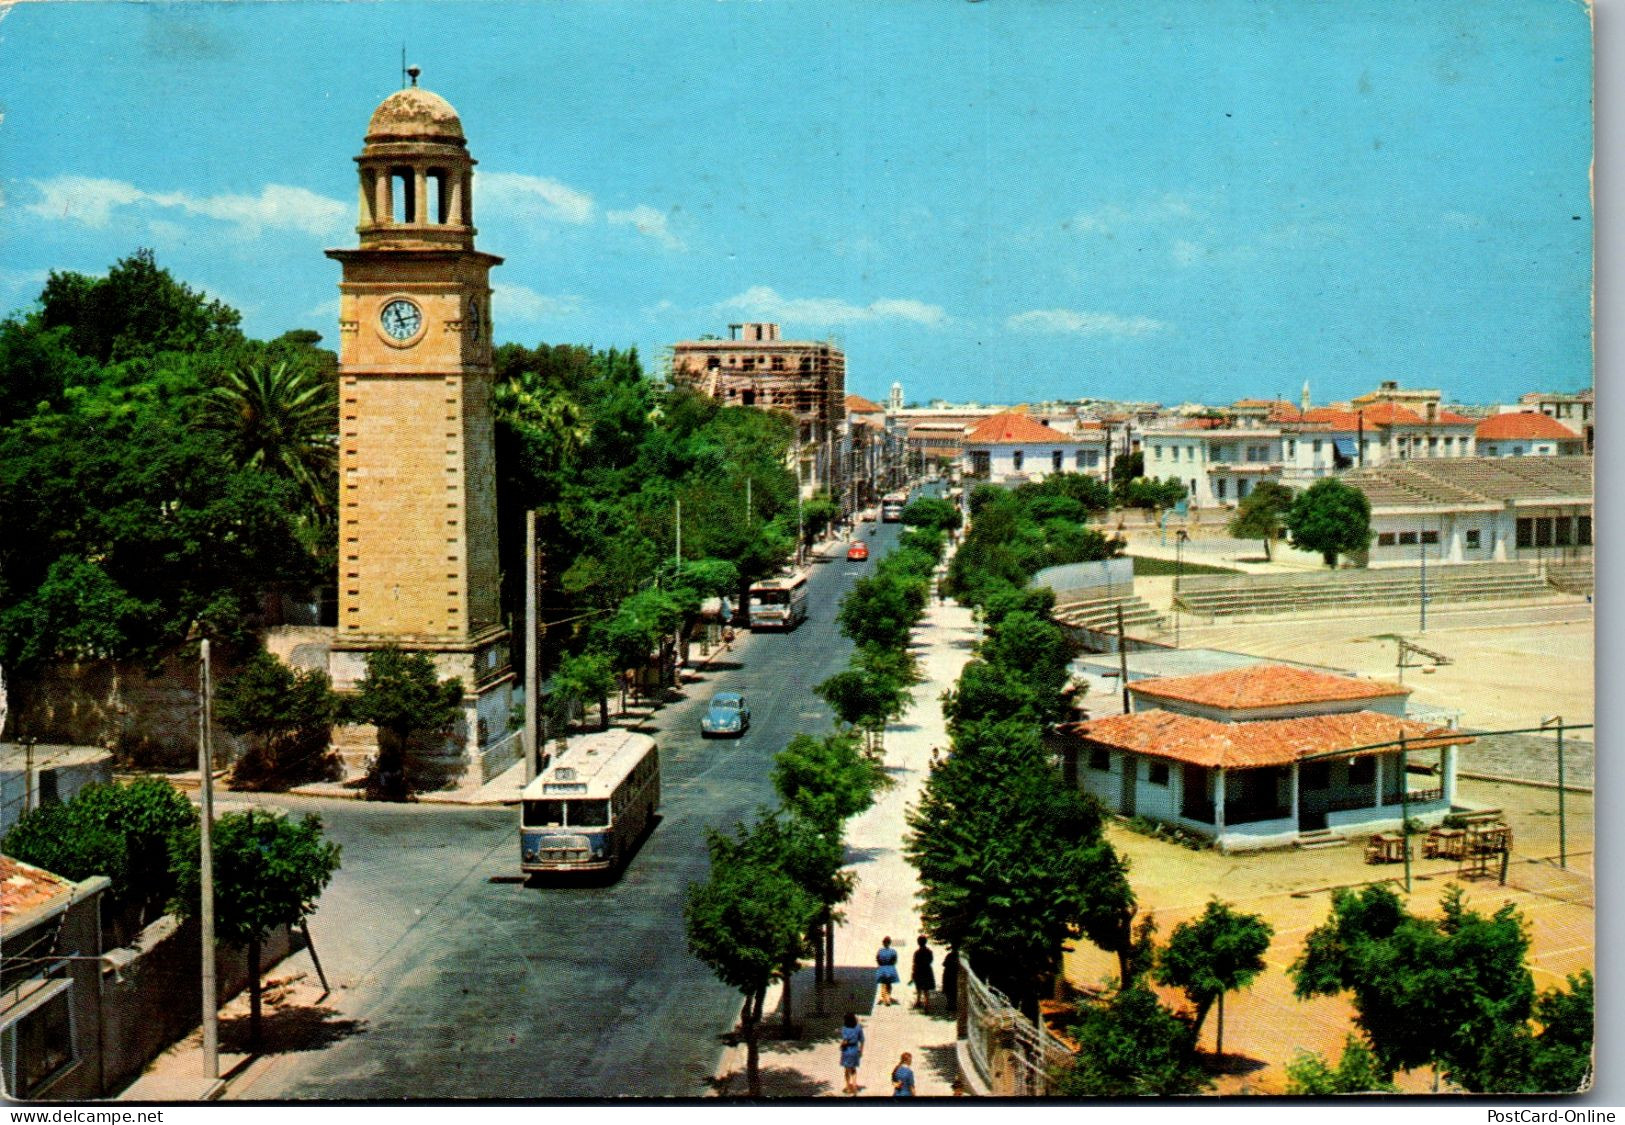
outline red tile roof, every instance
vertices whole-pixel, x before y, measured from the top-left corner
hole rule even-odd
[[[1478,424],[1475,434],[1478,440],[1540,439],[1547,438],[1573,442],[1581,440],[1579,435],[1548,415],[1536,412],[1506,413],[1490,416]]]
[[[74,883],[42,869],[7,856],[0,855],[0,926],[8,925],[19,917],[43,908],[59,898],[71,899]]]
[[[884,409],[876,403],[861,396],[853,394],[847,394],[845,400],[845,408],[850,413],[883,413]]]
[[[1363,415],[1363,426],[1368,429],[1393,425],[1424,426],[1431,424],[1456,425],[1471,425],[1473,420],[1454,412],[1443,410],[1437,412],[1434,422],[1430,423],[1414,410],[1390,402],[1378,402],[1356,410],[1331,407],[1314,408],[1302,415],[1301,420],[1306,422],[1325,423],[1335,430],[1358,430]]]
[[[1315,703],[1370,699],[1410,694],[1411,689],[1397,684],[1335,675],[1287,665],[1264,664],[1247,666],[1208,674],[1150,679],[1129,683],[1129,690],[1139,695],[1181,701],[1227,710],[1249,710]]]
[[[963,444],[1048,444],[1074,442],[1071,437],[1047,426],[1022,413],[1007,412],[985,419],[966,434]]]
[[[1310,755],[1348,752],[1352,756],[1393,752],[1402,732],[1406,737],[1408,750],[1423,751],[1473,743],[1474,737],[1450,729],[1369,711],[1285,719],[1230,723],[1158,710],[1151,710],[1062,725],[1062,731],[1098,745],[1209,768],[1258,768],[1288,765]]]

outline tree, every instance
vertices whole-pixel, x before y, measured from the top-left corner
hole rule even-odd
[[[1259,539],[1263,541],[1267,559],[1271,558],[1272,543],[1279,535],[1284,519],[1292,504],[1294,495],[1291,489],[1275,481],[1259,481],[1240,503],[1236,513],[1229,522],[1227,530],[1232,537],[1243,539]]]
[[[763,859],[764,852],[752,839],[752,832],[741,827],[734,836],[711,830],[706,835],[711,864],[708,881],[689,885],[683,912],[689,950],[723,982],[742,993],[741,1029],[747,1045],[748,1090],[752,1098],[761,1096],[758,1036],[766,988],[803,955],[806,934],[819,909],[819,903],[776,863]]]
[[[1127,454],[1120,454],[1112,460],[1111,478],[1112,494],[1115,503],[1120,506],[1127,504],[1130,484],[1144,475],[1144,455],[1142,451],[1137,451]]]
[[[196,823],[197,813],[189,801],[162,778],[142,777],[127,781],[87,786],[66,804],[43,806],[25,813],[0,842],[0,851],[77,882],[100,874],[111,880],[106,902],[109,918],[114,920],[126,909],[134,912],[138,926],[154,919],[172,894],[174,885],[170,870],[170,837]]]
[[[336,510],[337,389],[308,364],[264,361],[248,363],[226,371],[205,400],[204,422],[227,437],[238,464],[284,478],[295,485],[312,522],[332,521]]]
[[[773,784],[785,806],[799,816],[827,828],[833,828],[870,807],[877,791],[889,782],[883,770],[860,752],[856,739],[849,734],[835,733],[818,738],[805,734],[797,734],[774,759]]]
[[[52,271],[40,296],[43,328],[65,327],[73,350],[101,364],[154,355],[166,351],[189,351],[235,345],[242,341],[238,312],[174,279],[168,271],[157,266],[152,250],[142,249],[116,263],[104,278],[69,272]]]
[[[908,645],[911,630],[923,614],[929,597],[927,581],[904,576],[891,569],[880,569],[875,574],[857,580],[842,601],[837,618],[843,633],[861,647],[873,645],[881,648],[902,649]]]
[[[1339,554],[1364,551],[1370,543],[1370,504],[1364,493],[1331,476],[1317,481],[1294,498],[1285,516],[1285,525],[1292,536],[1293,544],[1301,549],[1319,552],[1329,567],[1335,567]]]
[[[1244,988],[1266,967],[1263,957],[1273,936],[1273,927],[1260,916],[1238,912],[1228,905],[1213,898],[1198,919],[1176,925],[1157,961],[1156,979],[1162,984],[1182,988],[1196,1009],[1192,1035],[1198,1039],[1207,1014],[1216,999],[1219,1007],[1215,1055],[1223,1055],[1223,1002],[1225,993]]]
[[[600,730],[609,729],[608,697],[617,684],[612,658],[605,652],[590,650],[582,653],[567,653],[561,658],[559,666],[552,678],[552,718],[558,722],[561,732],[565,729],[578,705],[584,707],[588,702],[597,701],[600,712]]]
[[[1162,1006],[1151,990],[1139,986],[1122,989],[1105,1004],[1085,1007],[1071,1033],[1080,1048],[1073,1062],[1056,1074],[1055,1094],[1066,1097],[1176,1096],[1203,1092],[1213,1084],[1194,1058],[1192,1029]]]
[[[1005,614],[981,644],[979,654],[987,663],[1003,668],[1029,685],[1033,690],[1040,720],[1055,721],[1065,716],[1066,702],[1061,695],[1070,678],[1070,665],[1073,649],[1064,632],[1052,622],[1022,610]]]
[[[950,501],[936,497],[921,497],[909,504],[902,513],[902,521],[905,526],[948,532],[956,531],[962,526],[963,518],[960,509]]]
[[[1351,993],[1356,1025],[1363,1031],[1385,1075],[1429,1063],[1470,1092],[1496,1092],[1505,1086],[1519,1088],[1518,1068],[1504,1061],[1509,1037],[1526,1033],[1535,993],[1525,961],[1529,940],[1522,917],[1513,904],[1505,904],[1489,918],[1467,909],[1460,887],[1447,888],[1437,920],[1409,914],[1393,889],[1375,884],[1358,892],[1342,889],[1333,892],[1331,917],[1309,934],[1302,951],[1289,969],[1298,997]],[[1428,1011],[1429,1019],[1417,1020],[1417,1012]]]
[[[330,752],[331,727],[337,716],[338,702],[324,670],[295,671],[262,649],[245,663],[239,674],[223,683],[217,696],[215,714],[227,731],[250,738],[250,752],[234,766],[233,779],[238,786],[252,787],[264,784],[287,784],[314,777],[329,777],[337,764]]]
[[[887,723],[901,717],[912,702],[911,686],[918,681],[912,658],[906,650],[881,648],[870,644],[858,650],[849,669],[833,676],[814,687],[814,692],[828,703],[839,721],[866,732],[871,751],[876,745]]]
[[[253,1047],[259,1046],[261,1018],[260,945],[276,926],[300,924],[315,908],[316,902],[340,865],[340,847],[324,838],[320,819],[311,813],[296,822],[283,815],[252,811],[220,815],[213,827],[213,867],[216,932],[223,941],[247,948],[251,1007],[250,1038]],[[202,897],[198,861],[200,842],[195,826],[172,838],[171,861],[178,885],[172,908],[183,918],[197,914]]]
[[[1395,1093],[1397,1088],[1382,1068],[1371,1049],[1357,1036],[1349,1035],[1336,1068],[1330,1067],[1321,1055],[1301,1049],[1286,1067],[1286,1094],[1302,1096],[1320,1096],[1368,1092]]]
[[[387,799],[403,799],[411,786],[407,771],[409,745],[416,736],[445,733],[460,716],[464,687],[459,678],[438,679],[432,659],[425,653],[409,653],[392,646],[366,654],[366,675],[357,686],[357,693],[348,703],[348,717],[355,722],[370,723],[378,729],[378,751],[374,779],[376,790]]]

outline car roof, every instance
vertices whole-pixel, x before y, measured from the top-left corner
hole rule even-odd
[[[713,704],[724,701],[737,701],[742,702],[744,698],[743,693],[732,691],[721,691],[714,694],[711,701]]]

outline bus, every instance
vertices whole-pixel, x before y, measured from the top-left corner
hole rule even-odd
[[[896,492],[886,495],[883,499],[881,509],[881,522],[900,522],[909,497],[906,492]]]
[[[751,629],[779,627],[787,631],[795,628],[808,615],[808,579],[804,572],[760,580],[750,588],[748,612]]]
[[[521,793],[520,835],[521,869],[528,873],[576,871],[606,871],[623,867],[643,833],[650,827],[660,799],[659,748],[650,736],[619,729],[575,737]]]

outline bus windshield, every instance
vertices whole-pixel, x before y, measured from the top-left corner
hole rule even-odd
[[[609,821],[609,802],[605,800],[572,800],[540,799],[523,802],[523,827],[605,827]]]
[[[523,825],[527,827],[564,826],[564,802],[559,800],[545,800],[526,800],[523,805]]]
[[[568,802],[569,827],[600,827],[607,826],[609,822],[609,802],[605,800],[582,800]]]
[[[780,605],[787,604],[789,600],[789,591],[782,589],[754,589],[751,594],[752,598],[761,605]]]

